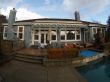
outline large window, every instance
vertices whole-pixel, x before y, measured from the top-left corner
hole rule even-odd
[[[80,28],[76,27],[76,28],[73,29],[75,30],[67,30],[66,35],[66,39],[69,40],[81,40],[81,32]]]
[[[61,40],[65,40],[66,38],[66,32],[65,31],[61,31],[60,35],[61,33]]]
[[[3,39],[7,39],[7,38],[8,26],[4,26],[3,37]]]
[[[56,30],[52,30],[54,31],[51,31],[51,40],[56,40]]]
[[[67,40],[75,40],[75,31],[68,31],[67,36]]]
[[[24,39],[24,26],[18,26],[18,28],[17,37],[22,40]]]
[[[18,26],[18,28],[14,27],[12,31],[14,32],[14,38],[16,38],[16,37],[22,40],[24,39],[24,26]],[[4,28],[3,35],[3,39],[7,39],[8,26],[5,26]]]

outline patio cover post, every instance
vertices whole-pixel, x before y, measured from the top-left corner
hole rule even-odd
[[[61,42],[60,37],[61,27],[58,27],[57,25],[57,42],[58,48],[61,48]]]
[[[49,27],[48,31],[48,35],[47,39],[50,45],[51,37],[51,28]]]

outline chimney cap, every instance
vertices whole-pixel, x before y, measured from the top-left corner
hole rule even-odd
[[[75,11],[74,16],[75,14],[75,19],[76,21],[80,21],[80,15],[78,11]]]
[[[15,8],[12,9],[15,10]]]

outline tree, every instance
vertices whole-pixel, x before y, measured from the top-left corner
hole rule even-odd
[[[94,43],[94,47],[100,50],[103,50],[103,40],[102,42],[103,37],[100,29],[97,29],[97,33],[93,36],[95,37]]]
[[[109,15],[107,22],[107,30],[105,34],[105,40],[106,42],[110,42],[110,17]]]
[[[110,28],[110,17],[109,15],[107,22],[107,28]]]
[[[2,39],[1,34],[2,36],[3,28],[2,23],[6,23],[7,21],[6,16],[0,14],[0,39]]]
[[[3,31],[3,27],[2,23],[6,23],[7,21],[6,16],[0,14],[0,51],[1,51],[1,46],[2,48],[1,43]],[[1,52],[0,52],[0,53],[1,53]]]

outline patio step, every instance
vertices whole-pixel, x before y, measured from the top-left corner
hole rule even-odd
[[[44,56],[40,56],[30,55],[19,54],[17,53],[14,58],[16,60],[27,62],[34,63],[43,63],[43,60],[46,58]]]

